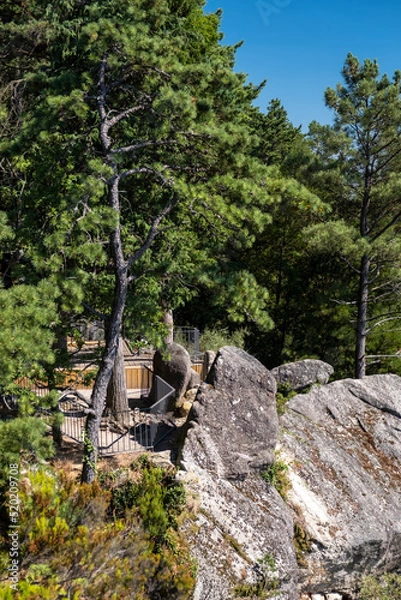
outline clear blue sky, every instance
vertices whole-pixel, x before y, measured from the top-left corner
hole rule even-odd
[[[341,80],[341,70],[347,54],[351,52],[362,61],[366,58],[377,59],[382,73],[387,73],[391,78],[396,70],[401,68],[401,0],[250,0],[208,0],[205,6],[205,13],[215,12],[220,7],[223,11],[221,30],[224,34],[223,44],[232,44],[244,40],[244,44],[237,52],[236,70],[247,73],[251,82],[257,84],[267,78],[267,84],[257,102],[264,110],[271,98],[280,98],[294,126],[302,125],[305,132],[312,119],[324,123],[332,123],[332,114],[324,105],[323,92],[328,86],[333,87]]]

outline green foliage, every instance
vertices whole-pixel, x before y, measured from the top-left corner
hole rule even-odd
[[[40,373],[43,366],[52,363],[54,358],[51,346],[54,339],[51,327],[57,319],[54,298],[56,292],[49,282],[43,280],[37,285],[16,285],[9,289],[0,289],[0,387],[5,388],[13,383],[19,377],[28,377]]]
[[[16,598],[28,599],[41,597],[54,600],[65,597],[76,598],[90,598],[154,600],[159,597],[181,600],[189,600],[194,585],[193,568],[186,544],[177,531],[175,524],[184,504],[181,490],[175,488],[172,477],[145,459],[130,469],[104,473],[101,486],[97,483],[79,485],[64,472],[50,468],[28,468],[20,484],[20,528],[19,535],[22,567]],[[133,499],[135,494],[127,496],[127,476],[138,482],[142,477],[146,490],[136,494],[137,504]],[[161,540],[159,512],[165,512],[168,526]],[[9,584],[1,583],[0,596],[4,594]],[[2,561],[1,568],[7,569],[7,563]],[[163,491],[161,504],[160,486]],[[116,509],[116,499],[120,508]]]
[[[112,488],[112,493],[110,509],[116,517],[123,518],[129,509],[134,509],[140,516],[145,527],[153,539],[158,543],[162,542],[166,538],[169,528],[176,529],[178,516],[186,504],[185,488],[174,480],[174,474],[153,465],[145,456],[141,461],[132,465],[133,470],[139,470],[140,477],[138,481],[127,480],[119,486]]]
[[[278,165],[285,170],[285,164],[297,141],[301,141],[304,138],[299,128],[295,128],[289,120],[286,110],[282,105],[279,99],[273,99],[268,105],[266,114],[261,113],[256,109],[253,117],[252,124],[259,138],[259,143],[255,151],[258,157],[267,165]]]
[[[244,349],[245,345],[245,339],[248,333],[246,329],[238,329],[231,332],[226,328],[219,329],[217,328],[207,328],[201,333],[199,345],[202,352],[208,351],[208,350],[217,352],[221,348],[225,346],[233,346]]]
[[[400,228],[399,224],[400,154],[401,96],[400,73],[396,72],[391,82],[387,75],[380,76],[377,62],[366,59],[362,64],[352,54],[348,54],[342,71],[343,81],[335,89],[329,88],[325,92],[326,105],[334,111],[334,125],[321,127],[316,122],[311,125],[309,139],[315,154],[315,159],[309,170],[309,179],[321,190],[332,209],[330,221],[312,226],[306,230],[311,249],[327,259],[336,259],[342,267],[344,285],[332,294],[332,298],[339,306],[346,305],[352,308],[348,317],[355,330],[355,376],[360,377],[366,373],[366,356],[374,352],[374,344],[371,340],[380,328],[393,338],[399,322],[401,274],[400,254],[398,249]]]
[[[262,329],[250,322],[247,343],[250,352],[256,356],[268,367],[273,367],[306,355],[317,354],[320,358],[329,344],[325,331],[315,342],[318,332],[322,330],[322,320],[317,324],[316,307],[324,290],[315,280],[317,271],[316,264],[312,262],[302,231],[306,224],[318,221],[326,216],[328,207],[317,194],[306,177],[302,179],[302,171],[313,155],[300,131],[291,124],[284,109],[278,101],[273,101],[269,107],[267,115],[253,114],[251,123],[259,137],[259,143],[254,149],[255,154],[273,169],[286,175],[286,184],[278,188],[276,201],[270,208],[271,222],[266,224],[263,232],[256,235],[255,243],[240,256],[258,283],[268,290],[265,309],[274,323],[273,327]]]
[[[293,397],[298,393],[290,388],[289,384],[277,384],[276,401],[276,406],[278,415],[280,416],[284,414],[286,410],[286,405],[289,401]]]
[[[287,494],[291,487],[291,483],[288,474],[288,466],[283,460],[277,460],[266,469],[261,472],[261,478],[265,481],[271,486],[275,487],[278,492],[284,500],[286,500]]]
[[[34,464],[42,462],[52,456],[54,453],[52,442],[48,435],[48,429],[45,423],[39,418],[30,416],[25,416],[6,421],[0,421],[0,488],[3,489],[8,481],[8,468],[10,464],[21,464],[26,462]]]
[[[360,590],[360,600],[401,600],[401,575],[396,573],[386,573],[380,577],[376,577],[372,575],[367,576],[364,578],[362,586]]]
[[[312,544],[309,536],[305,530],[299,522],[294,522],[294,545],[297,559],[299,566],[306,566],[305,553],[311,552]]]

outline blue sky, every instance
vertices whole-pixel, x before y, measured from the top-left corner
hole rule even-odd
[[[401,0],[325,0],[252,0],[248,2],[237,0],[207,0],[204,12],[214,12],[219,8],[223,9],[221,30],[224,34],[223,44],[232,44],[243,40],[244,44],[237,52],[236,70],[247,73],[251,82],[258,83],[267,78],[267,84],[257,103],[264,109],[272,98],[280,98],[294,126],[302,125],[305,132],[312,119],[324,123],[332,123],[332,114],[324,105],[323,92],[328,86],[333,87],[341,80],[341,70],[347,53],[351,52],[362,61],[366,58],[377,59],[382,73],[387,73],[391,78],[397,68],[401,70]]]

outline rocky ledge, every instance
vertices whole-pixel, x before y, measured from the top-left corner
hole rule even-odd
[[[257,360],[237,348],[225,347],[219,351],[205,383],[201,386],[188,418],[181,453],[181,476],[197,508],[196,515],[186,526],[193,554],[198,563],[198,576],[194,600],[225,600],[242,597],[267,597],[272,592],[278,600],[314,599],[338,600],[358,597],[358,589],[363,576],[401,569],[401,378],[394,375],[371,376],[360,380],[345,380],[313,387],[309,393],[296,395],[288,404],[279,427],[275,406],[276,379]],[[290,487],[285,501],[263,476],[275,459],[281,464],[286,463]]]
[[[316,386],[308,394],[295,396],[288,404],[287,411],[281,419],[281,434],[279,447],[283,458],[288,462],[291,487],[288,497],[294,520],[301,523],[310,541],[309,551],[305,553],[299,574],[301,591],[317,594],[330,590],[353,597],[363,576],[367,574],[379,574],[401,568],[401,378],[395,375],[377,375],[358,380],[349,379],[334,382],[326,386]]]

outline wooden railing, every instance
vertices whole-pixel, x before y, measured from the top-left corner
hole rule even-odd
[[[152,374],[150,368],[142,364],[137,365],[125,365],[125,371],[126,385],[128,390],[147,390],[151,388]],[[95,371],[67,371],[62,373],[64,378],[56,388],[63,389],[70,388],[74,390],[91,390],[93,386]],[[28,378],[24,378],[18,381],[18,385],[21,387],[29,388],[39,396],[45,396],[49,392],[47,384],[37,381],[33,383]],[[202,377],[203,366],[202,363],[194,363],[191,367]],[[91,373],[93,376],[92,380],[88,382],[88,377]]]

